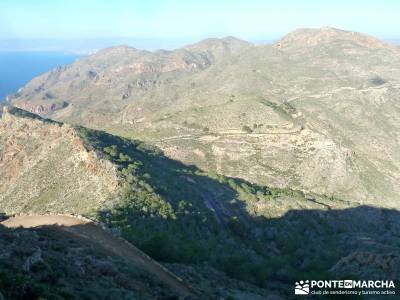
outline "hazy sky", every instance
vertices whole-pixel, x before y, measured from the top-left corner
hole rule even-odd
[[[43,39],[108,39],[124,37],[143,39],[195,40],[206,37],[231,35],[254,41],[274,39],[296,28],[330,26],[367,33],[386,38],[396,38],[400,36],[400,1],[382,0],[369,1],[345,0],[327,1],[287,0],[272,1],[250,0],[205,0],[199,1],[179,0],[5,0],[0,0],[0,40]]]

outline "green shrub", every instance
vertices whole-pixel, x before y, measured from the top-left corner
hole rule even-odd
[[[245,125],[242,127],[242,130],[246,132],[247,133],[252,133],[253,131],[249,126]]]

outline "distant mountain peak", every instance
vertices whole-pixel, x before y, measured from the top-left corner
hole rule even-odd
[[[143,52],[149,52],[145,50],[141,50],[131,46],[127,45],[116,45],[114,46],[102,49],[96,52],[94,55],[98,56],[107,55],[133,55]]]
[[[300,28],[293,31],[288,34],[275,44],[275,47],[282,48],[312,47],[337,41],[350,41],[367,48],[385,48],[391,46],[374,37],[354,31],[348,31],[332,27],[326,26],[319,28]]]
[[[244,44],[251,44],[251,43],[246,41],[233,36],[226,36],[222,38],[219,39],[226,42],[236,42]]]

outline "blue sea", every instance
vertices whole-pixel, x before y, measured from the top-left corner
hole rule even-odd
[[[58,66],[69,64],[75,61],[78,57],[78,55],[62,53],[60,52],[0,52],[0,102],[4,100],[7,95],[14,93],[20,88],[22,87],[33,78]]]

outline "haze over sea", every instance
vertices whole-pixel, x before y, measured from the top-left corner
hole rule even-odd
[[[6,96],[16,92],[34,77],[46,72],[55,67],[72,63],[79,57],[75,54],[68,54],[60,52],[41,52],[37,51],[29,52],[23,52],[19,51],[15,52],[4,52],[0,51],[0,102],[5,100]]]

